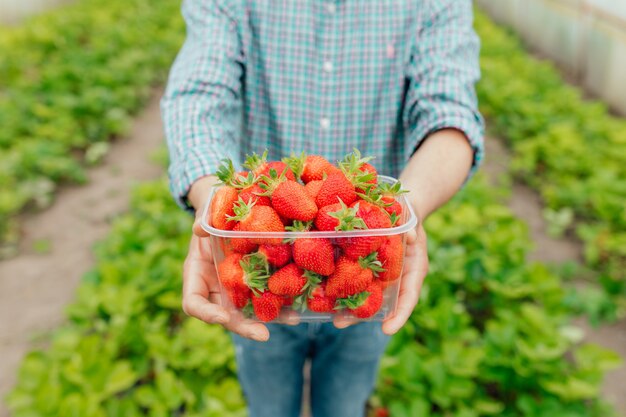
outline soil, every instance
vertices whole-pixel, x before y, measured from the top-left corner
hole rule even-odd
[[[22,250],[18,256],[0,262],[0,398],[4,397],[14,383],[18,366],[22,357],[35,345],[34,341],[60,325],[64,319],[63,309],[73,298],[82,275],[93,266],[92,244],[105,237],[109,230],[111,219],[128,210],[130,191],[135,183],[158,178],[163,174],[163,168],[150,161],[150,155],[163,144],[163,136],[158,101],[162,93],[158,90],[145,110],[136,120],[128,139],[122,139],[115,142],[102,164],[88,172],[89,182],[84,186],[65,187],[58,193],[55,203],[48,209],[40,213],[26,216],[22,219],[23,231]],[[0,417],[8,416],[8,411],[0,400]],[[40,253],[32,248],[42,244],[49,249],[45,253]]]
[[[577,260],[582,261],[583,247],[582,243],[576,239],[566,238],[555,239],[546,234],[547,225],[542,215],[542,209],[543,205],[540,197],[536,192],[528,187],[518,183],[514,183],[509,202],[509,206],[517,217],[523,220],[528,224],[531,237],[535,244],[535,250],[529,254],[528,260],[543,262],[549,264],[556,264],[571,260]],[[575,323],[585,332],[585,342],[601,345],[618,353],[622,358],[626,358],[626,319],[614,324],[593,328],[584,320],[578,319]],[[488,137],[486,141],[486,159],[482,169],[493,183],[497,183],[499,176],[507,172],[507,167],[510,161],[510,154],[500,140]],[[620,416],[626,417],[626,387],[623,383],[626,379],[626,363],[619,368],[606,375],[602,389],[602,396],[615,405]]]

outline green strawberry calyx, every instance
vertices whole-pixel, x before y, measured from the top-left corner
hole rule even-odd
[[[360,266],[364,269],[369,269],[373,272],[374,276],[378,276],[378,272],[384,272],[386,269],[382,267],[382,263],[378,260],[378,252],[373,252],[365,257],[359,257],[358,262]]]
[[[283,158],[281,162],[285,163],[294,174],[297,179],[300,179],[302,175],[304,170],[304,166],[307,156],[304,151],[298,156],[293,153],[288,157]]]
[[[346,309],[352,310],[356,309],[364,305],[371,293],[367,291],[363,291],[363,292],[344,298],[337,299],[337,305],[336,309],[343,309],[348,308]]]
[[[359,207],[358,203],[353,207],[346,206],[344,202],[340,198],[341,209],[335,212],[329,212],[328,215],[338,220],[339,224],[335,228],[336,231],[347,231],[363,229],[367,229],[367,225],[365,223],[357,214]]]

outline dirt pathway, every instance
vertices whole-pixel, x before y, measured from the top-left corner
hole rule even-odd
[[[16,371],[22,356],[31,349],[33,338],[57,327],[63,320],[63,308],[72,300],[81,276],[93,266],[92,244],[105,237],[109,230],[110,220],[128,209],[130,191],[134,183],[157,178],[163,173],[163,169],[150,161],[149,157],[162,143],[163,137],[157,98],[162,94],[158,91],[144,112],[136,119],[128,139],[120,140],[113,145],[103,164],[89,171],[89,183],[84,186],[69,187],[59,192],[53,206],[42,212],[23,219],[24,238],[22,244],[24,249],[19,256],[0,262],[0,398],[4,397],[15,381]],[[32,250],[34,243],[44,240],[50,248],[47,253],[41,254]],[[9,415],[0,401],[0,417]]]
[[[543,206],[538,194],[528,187],[515,183],[511,195],[509,206],[517,217],[525,221],[528,225],[532,239],[535,243],[535,250],[529,254],[529,259],[546,263],[559,263],[571,260],[582,260],[583,248],[582,243],[578,241],[564,238],[556,239],[549,237],[546,233],[547,226],[542,214]],[[622,358],[626,358],[626,321],[598,328],[592,328],[583,320],[579,320],[575,323],[585,331],[586,341],[606,347],[618,353]],[[619,415],[626,417],[626,385],[622,382],[626,380],[626,364],[620,368],[608,374],[605,379],[602,392],[604,398],[616,405]],[[509,153],[499,140],[487,137],[486,146],[487,157],[483,169],[487,174],[491,181],[496,182],[499,175],[506,173],[510,158]]]

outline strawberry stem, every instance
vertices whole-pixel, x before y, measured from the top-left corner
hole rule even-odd
[[[359,206],[358,202],[354,207],[350,208],[343,203],[342,199],[339,199],[342,209],[335,212],[329,212],[328,215],[339,220],[339,224],[335,228],[335,230],[340,231],[348,231],[360,229],[366,229],[368,228],[363,219],[357,216]]]
[[[343,298],[337,300],[337,309],[341,309],[346,308],[353,310],[357,308],[362,306],[367,300],[371,293],[367,291],[362,292],[355,295]]]
[[[254,151],[252,155],[246,155],[246,159],[243,166],[253,171],[260,167],[267,162],[267,157],[268,153],[267,148],[260,157]]]

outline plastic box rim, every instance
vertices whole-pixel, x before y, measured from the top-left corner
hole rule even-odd
[[[223,185],[214,185],[202,211],[200,226],[208,233],[214,236],[230,238],[280,238],[284,239],[295,238],[300,238],[306,235],[307,238],[343,238],[373,236],[386,236],[402,234],[416,227],[419,221],[412,207],[408,202],[404,194],[399,197],[404,202],[403,206],[407,208],[410,216],[408,220],[402,225],[390,228],[368,229],[349,231],[332,231],[276,232],[255,232],[224,230],[215,228],[208,224],[207,220],[210,204],[217,189]],[[398,181],[397,179],[379,174],[378,179],[392,184]]]

